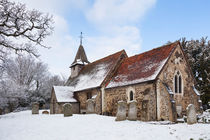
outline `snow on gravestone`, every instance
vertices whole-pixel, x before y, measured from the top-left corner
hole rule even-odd
[[[128,120],[131,120],[136,121],[137,119],[137,112],[136,101],[132,100],[134,101],[130,101],[129,103],[128,114]]]
[[[86,109],[87,114],[95,113],[94,100],[95,99],[89,99],[86,101],[87,107],[87,111]]]
[[[39,114],[39,103],[35,102],[33,103],[32,104],[32,114]]]
[[[197,119],[195,106],[193,104],[189,104],[187,108],[187,124],[192,124],[197,123]]]
[[[72,116],[72,105],[69,103],[65,103],[63,106],[63,111],[64,117],[67,117]]]
[[[117,113],[115,121],[119,121],[126,120],[126,109],[127,105],[126,102],[122,101],[120,101],[118,102]]]

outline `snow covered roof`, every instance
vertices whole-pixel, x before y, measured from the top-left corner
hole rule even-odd
[[[200,96],[200,92],[194,87],[196,86],[193,86],[193,89],[195,93],[199,96]]]
[[[73,97],[74,95],[73,96],[73,92],[72,88],[73,89],[72,87],[62,86],[53,86],[57,101],[60,102],[77,102],[77,100]]]
[[[123,53],[125,53],[125,51],[123,50],[96,61],[88,64],[83,67],[80,72],[78,76],[73,78],[69,78],[66,84],[68,86],[74,87],[74,91],[79,91],[83,90],[97,87],[101,86],[102,83],[111,69],[114,67],[122,54]]]
[[[115,87],[122,86],[139,83],[152,80],[155,80],[157,76],[160,72],[163,67],[167,61],[170,55],[173,51],[176,46],[177,46],[179,42],[175,42],[152,50],[141,54],[130,57],[124,59],[121,65],[115,75],[109,83],[108,83],[106,88],[110,88]]]

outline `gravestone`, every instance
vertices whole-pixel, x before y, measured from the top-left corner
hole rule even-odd
[[[65,103],[63,106],[63,111],[64,117],[67,117],[72,116],[72,105],[69,103]]]
[[[134,101],[130,101],[129,103],[128,114],[128,120],[136,121],[137,119],[137,112],[136,101],[132,100]]]
[[[86,108],[87,106],[86,110],[87,114],[95,113],[95,104],[93,99],[88,99],[86,102]]]
[[[8,107],[7,106],[4,110],[5,115],[6,114],[10,113],[10,111]]]
[[[193,104],[189,104],[187,108],[187,124],[192,124],[197,123],[197,118],[195,106]]]
[[[126,113],[127,103],[124,101],[119,101],[118,104],[117,109],[117,113],[115,121],[119,121],[126,120]]]
[[[45,110],[41,112],[43,113],[41,114],[49,114],[49,111]]]
[[[0,109],[0,115],[4,114],[3,113],[3,111],[1,107]]]
[[[33,103],[32,104],[32,114],[39,114],[39,103],[35,102]]]

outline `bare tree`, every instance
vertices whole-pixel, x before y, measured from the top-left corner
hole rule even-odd
[[[36,46],[42,46],[40,47],[50,48],[44,45],[43,44],[43,39],[47,36],[51,34],[53,29],[52,25],[53,23],[52,17],[48,14],[44,14],[36,10],[27,10],[25,5],[20,3],[11,2],[7,0],[0,0],[0,60],[4,61],[5,57],[8,53],[13,52],[17,53],[22,52],[22,51],[27,52],[37,57],[38,57],[38,53],[36,51]],[[20,39],[24,41],[19,41]]]

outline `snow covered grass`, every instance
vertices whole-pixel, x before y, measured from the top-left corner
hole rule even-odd
[[[74,115],[71,117],[66,117],[64,118],[62,114],[56,115],[45,115],[41,114],[37,115],[32,115],[30,111],[23,111],[16,113],[12,113],[5,115],[0,116],[0,140],[64,140],[123,140],[141,140],[139,139],[146,140],[190,140],[191,137],[195,140],[203,139],[206,140],[210,140],[210,124],[200,124],[188,125],[185,123],[181,124],[177,124],[163,125],[159,123],[155,123],[136,121],[127,121],[115,122],[115,117],[111,117],[92,114],[88,115]]]

